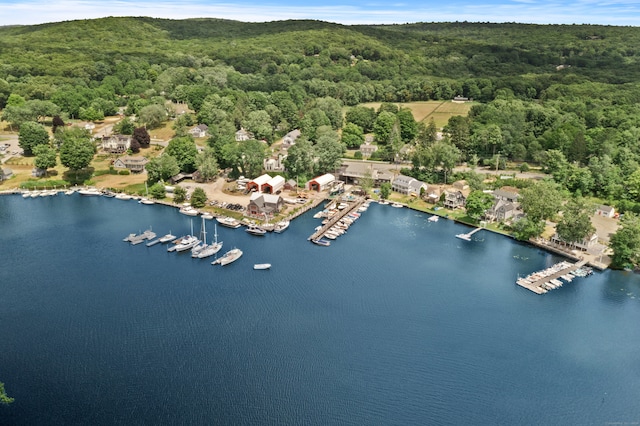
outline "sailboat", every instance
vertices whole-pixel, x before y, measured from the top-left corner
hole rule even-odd
[[[201,231],[200,232],[200,237],[202,240],[202,244],[198,244],[194,246],[191,250],[191,254],[193,258],[197,257],[201,250],[202,250],[208,247],[207,243],[206,242],[206,234],[205,221],[206,220],[202,219]]]
[[[214,224],[214,230],[215,228],[214,234],[215,240],[214,238],[214,243],[211,244],[202,249],[197,255],[198,258],[205,258],[214,255],[219,252],[222,247],[223,243],[222,241],[218,242],[217,239],[217,225]]]
[[[140,199],[139,203],[148,205],[155,204],[155,202],[147,197],[149,197],[148,186],[146,181],[145,183],[146,195],[147,196]]]

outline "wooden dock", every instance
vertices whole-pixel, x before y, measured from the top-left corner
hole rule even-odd
[[[564,262],[568,265],[546,275],[543,270],[536,273],[531,274],[526,278],[519,278],[515,283],[537,294],[545,294],[548,290],[543,286],[552,280],[557,279],[584,266],[587,262],[586,260],[582,260],[572,264],[568,262]]]
[[[350,213],[356,210],[364,203],[365,199],[360,197],[354,201],[350,203],[348,207],[340,211],[328,220],[327,224],[322,226],[319,230],[314,232],[308,239],[310,241],[315,240],[321,237],[333,226],[339,221]]]

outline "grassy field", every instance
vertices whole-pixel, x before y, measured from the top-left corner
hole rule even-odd
[[[438,128],[442,128],[448,121],[451,116],[466,116],[474,103],[467,103],[448,101],[425,101],[423,102],[397,103],[399,107],[409,108],[411,110],[415,120],[419,122],[423,121],[427,123],[432,117],[435,123]],[[361,105],[378,110],[381,104],[382,103],[367,103]]]

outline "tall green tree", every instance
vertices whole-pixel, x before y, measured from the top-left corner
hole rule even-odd
[[[166,154],[174,157],[177,161],[181,171],[187,173],[191,173],[196,170],[196,160],[198,153],[197,147],[193,138],[190,136],[179,137],[172,139],[168,144],[165,150]]]
[[[207,146],[203,152],[198,154],[196,158],[196,168],[200,175],[202,179],[206,182],[210,181],[216,177],[219,171],[218,164],[216,158],[216,154],[213,148]]]
[[[562,194],[554,182],[545,180],[537,183],[527,188],[522,189],[519,201],[524,212],[530,221],[534,222],[543,221],[549,219],[553,219],[560,210],[562,204],[563,198]]]
[[[561,239],[566,242],[571,244],[580,243],[587,237],[593,234],[595,229],[591,222],[591,215],[594,209],[586,203],[583,198],[572,197],[564,206],[561,220],[557,224],[556,231]]]
[[[48,145],[50,142],[50,138],[46,129],[38,123],[29,121],[22,124],[20,128],[19,137],[19,145],[24,151],[25,155],[32,155],[36,146],[41,145]]]
[[[207,196],[203,188],[199,187],[195,188],[191,196],[190,203],[192,207],[197,208],[201,208],[205,206],[207,200]]]
[[[161,105],[154,104],[143,107],[138,113],[137,120],[142,126],[146,128],[153,129],[159,127],[163,122],[167,120],[168,116],[165,108]]]
[[[632,267],[636,269],[640,268],[640,215],[630,212],[626,212],[620,221],[620,226],[616,232],[610,237],[610,246],[613,252],[611,258],[612,262],[612,266],[619,268],[628,267]]]
[[[466,210],[468,216],[477,221],[482,218],[485,212],[492,207],[494,201],[494,197],[490,194],[479,190],[475,190],[470,193],[466,200],[465,206]]]
[[[55,167],[57,163],[57,154],[56,150],[51,147],[47,144],[42,144],[36,146],[33,151],[35,155],[34,164],[37,168],[44,170],[50,169]]]
[[[364,135],[363,131],[361,127],[353,123],[347,123],[342,130],[341,138],[343,143],[349,149],[357,149],[364,141]]]
[[[345,148],[336,137],[329,135],[323,135],[318,140],[315,146],[315,151],[317,159],[316,169],[319,174],[334,172],[340,167]]]
[[[298,138],[295,144],[288,149],[287,157],[285,158],[284,163],[286,173],[288,177],[300,178],[301,181],[306,181],[313,176],[314,166],[314,158],[315,156],[313,146],[309,140],[306,137],[302,136]]]
[[[85,168],[90,164],[95,154],[96,149],[87,130],[76,127],[73,127],[58,133],[61,140],[60,151],[60,163],[69,168],[71,172],[76,172]]]
[[[159,156],[151,159],[145,166],[147,173],[147,182],[150,184],[160,181],[166,181],[173,176],[177,175],[181,170],[175,157],[165,153],[165,154]]]

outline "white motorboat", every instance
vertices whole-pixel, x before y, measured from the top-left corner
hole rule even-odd
[[[221,224],[223,226],[236,229],[240,227],[241,225],[240,221],[237,220],[231,217],[219,217],[215,219],[217,220],[217,222]]]
[[[95,188],[85,188],[78,191],[79,194],[85,196],[99,196],[103,193]]]
[[[270,269],[271,265],[270,263],[262,263],[258,264],[254,264],[253,269],[256,270],[265,270]]]
[[[435,215],[433,215],[428,218],[428,221],[433,222],[437,222],[439,220],[439,216]]]
[[[180,213],[189,216],[196,216],[199,214],[198,210],[197,210],[190,206],[185,206],[179,210]]]
[[[243,254],[242,250],[238,249],[239,248],[235,248],[225,253],[221,258],[216,260],[212,262],[212,265],[221,264],[219,265],[224,266],[235,261],[239,259]]]
[[[330,246],[331,242],[322,238],[318,238],[320,239],[315,239],[311,240],[311,242],[317,245],[324,246]]]
[[[267,232],[266,230],[256,225],[250,225],[250,226],[246,228],[246,232],[257,236],[264,236]]]
[[[190,235],[183,238],[180,243],[175,246],[175,251],[180,252],[181,252],[192,249],[195,246],[200,243],[200,240],[196,237],[192,235]]]
[[[203,214],[200,216],[204,219],[210,220],[214,218],[214,217],[211,213],[207,212]]]
[[[403,204],[399,203],[395,202],[397,203],[392,203],[391,206],[396,208],[400,208],[404,207]]]
[[[276,223],[274,228],[274,232],[279,233],[283,232],[285,230],[289,227],[290,223],[290,221],[288,220],[283,220]]]
[[[142,197],[139,201],[140,204],[151,205],[155,204],[155,201],[154,201],[150,199]]]
[[[132,197],[129,195],[125,193],[119,193],[115,195],[116,200],[117,199],[124,200],[130,200]]]
[[[167,243],[172,241],[176,239],[177,237],[170,232],[159,239],[160,243]]]

